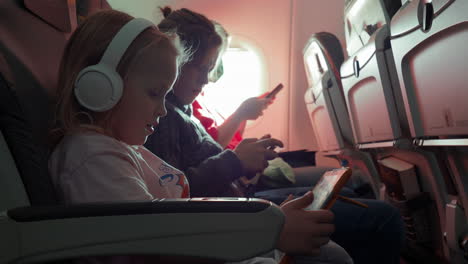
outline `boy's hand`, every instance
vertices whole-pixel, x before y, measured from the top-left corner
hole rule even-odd
[[[269,97],[271,98],[267,98],[265,97],[267,96],[271,93],[270,92],[271,91],[266,92],[258,97],[258,98],[263,99],[265,99],[263,98],[268,99],[268,105],[270,105],[275,101],[276,97],[277,96]]]
[[[234,150],[234,151],[240,160],[245,170],[252,173],[262,172],[268,165],[267,161],[273,159],[277,157],[277,153],[272,149],[277,146],[283,147],[282,142],[276,139],[272,138],[266,138],[259,140],[255,138],[243,139],[238,146]]]
[[[249,120],[255,120],[263,114],[263,109],[264,111],[267,107],[269,103],[269,99],[264,99],[256,97],[251,97],[253,98],[249,98],[242,103],[236,111],[235,113],[240,119],[244,121]]]
[[[317,255],[320,254],[320,247],[329,242],[330,236],[334,231],[334,227],[333,222],[334,216],[332,212],[327,210],[308,211],[302,210],[306,207],[313,201],[313,192],[307,192],[304,196],[290,201],[290,197],[280,206],[285,215],[285,224],[281,233],[280,238],[277,244],[277,248],[288,254]]]

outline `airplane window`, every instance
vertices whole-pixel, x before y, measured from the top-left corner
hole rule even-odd
[[[252,97],[258,96],[265,92],[263,77],[264,73],[263,64],[259,56],[254,50],[242,47],[239,48],[229,47],[222,57],[222,75],[214,82],[210,82],[204,87],[202,99],[205,104],[216,111],[224,117],[229,117],[245,99]]]

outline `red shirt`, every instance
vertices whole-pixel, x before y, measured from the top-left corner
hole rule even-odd
[[[206,130],[212,137],[214,140],[218,140],[218,126],[221,124],[216,122],[216,116],[218,120],[225,120],[225,118],[215,111],[210,111],[206,106],[202,106],[202,104],[196,100],[192,104],[193,110],[193,114],[201,123]],[[226,147],[226,149],[234,149],[241,142],[243,138],[239,130],[238,129],[229,143]]]

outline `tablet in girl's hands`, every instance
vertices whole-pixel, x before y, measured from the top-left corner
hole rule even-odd
[[[345,167],[331,170],[326,172],[312,190],[314,194],[314,201],[304,210],[310,210],[329,209],[333,204],[336,200],[341,189],[346,183],[349,179],[352,173],[350,168]]]

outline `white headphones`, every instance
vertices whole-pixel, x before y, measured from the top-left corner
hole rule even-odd
[[[141,18],[135,18],[124,25],[114,37],[107,48],[98,64],[89,66],[80,71],[74,83],[74,93],[77,100],[83,107],[96,112],[102,112],[110,109],[116,105],[122,96],[123,90],[123,81],[121,77],[116,71],[119,62],[127,49],[138,35],[147,28],[155,25],[151,21]]]

